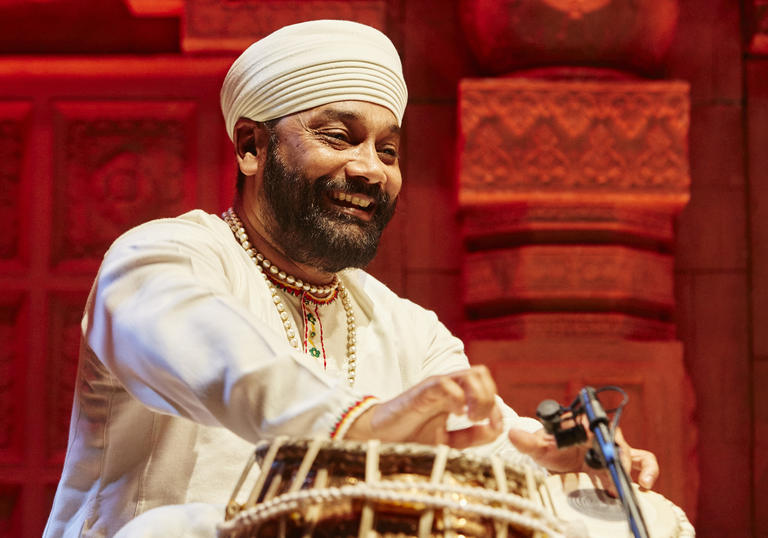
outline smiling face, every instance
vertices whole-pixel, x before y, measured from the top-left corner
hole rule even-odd
[[[265,230],[273,242],[293,261],[314,266],[324,271],[334,272],[347,267],[364,267],[374,257],[382,231],[393,215],[397,198],[402,182],[398,158],[400,139],[399,129],[394,115],[386,108],[366,102],[348,101],[329,104],[282,118],[272,126],[263,167],[262,212]]]

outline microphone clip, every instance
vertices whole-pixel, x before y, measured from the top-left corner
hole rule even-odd
[[[571,409],[562,407],[559,403],[553,400],[543,400],[537,408],[536,415],[542,423],[546,432],[554,436],[558,448],[563,448],[583,443],[587,440],[586,430],[582,424],[574,420],[576,415]]]

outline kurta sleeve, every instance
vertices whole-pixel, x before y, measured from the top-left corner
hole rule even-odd
[[[225,427],[252,442],[282,434],[294,435],[330,434],[342,411],[362,398],[341,380],[325,376],[323,370],[289,345],[268,293],[255,294],[239,280],[246,278],[262,279],[255,270],[245,276],[232,269],[232,250],[221,249],[222,235],[199,222],[180,219],[166,219],[138,227],[117,240],[106,255],[91,294],[83,325],[86,344],[130,394],[155,411],[184,417],[205,425]]]

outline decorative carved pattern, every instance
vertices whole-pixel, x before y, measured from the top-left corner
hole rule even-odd
[[[673,257],[619,246],[576,246],[542,245],[521,247],[515,249],[486,251],[467,255],[465,268],[466,280],[466,303],[473,310],[488,308],[494,310],[537,301],[541,304],[556,304],[559,309],[576,307],[583,311],[613,309],[628,311],[668,311],[674,307],[673,278]]]
[[[74,395],[81,332],[80,323],[88,292],[79,293],[59,293],[49,296],[49,353],[46,370],[47,418],[47,455],[50,462],[62,464],[67,444],[73,393]]]
[[[523,79],[464,79],[460,87],[461,156],[460,165],[460,202],[465,205],[494,203],[529,202],[537,197],[552,201],[588,196],[593,200],[645,204],[649,201],[679,209],[687,202],[690,181],[687,160],[687,140],[689,109],[688,84],[681,82],[624,82],[546,81]]]
[[[22,170],[26,131],[26,116],[30,106],[25,103],[3,102],[0,105],[0,231],[0,260],[11,260],[19,257],[19,245],[21,240],[20,213],[23,209],[20,204],[21,196]]]
[[[194,199],[195,148],[194,105],[189,103],[59,103],[57,107],[53,223],[67,223],[52,228],[52,261],[54,265],[77,260],[99,260],[109,245],[119,234],[140,223],[158,217],[174,216],[192,207]]]
[[[21,358],[24,340],[27,336],[22,324],[22,296],[17,294],[7,293],[0,305],[0,359],[0,456],[4,459],[17,460],[23,433],[23,422],[20,418],[23,407],[23,403],[20,396],[23,392],[26,375]]]
[[[675,326],[671,323],[614,313],[579,313],[548,312],[544,313],[529,313],[469,322],[464,327],[463,334],[466,340],[498,339],[527,339],[596,338],[598,339],[617,338],[631,340],[647,340],[668,341],[675,340],[676,333]]]
[[[350,20],[363,23],[383,31],[386,25],[386,0],[307,0],[303,1],[279,0],[245,0],[241,1],[201,0],[186,0],[185,5],[185,21],[182,47],[187,51],[227,51],[240,53],[256,40],[283,26],[308,20],[328,18]]]

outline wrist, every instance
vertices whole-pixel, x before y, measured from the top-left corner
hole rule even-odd
[[[335,424],[330,436],[333,439],[337,440],[346,439],[359,440],[368,439],[374,437],[371,425],[372,410],[380,401],[376,398],[370,395],[362,398],[354,403],[344,410]]]

